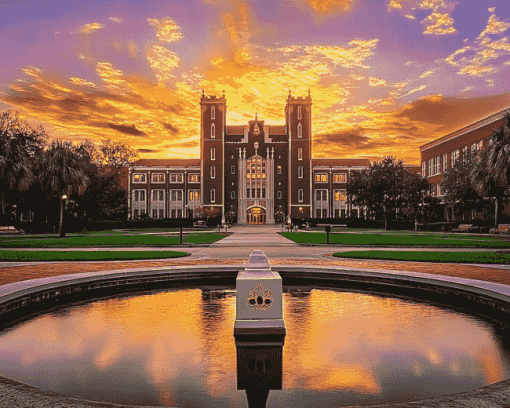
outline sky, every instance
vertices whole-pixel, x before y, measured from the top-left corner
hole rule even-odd
[[[312,144],[314,157],[365,158],[376,161],[390,154],[410,164],[419,164],[419,146],[491,114],[510,107],[510,0],[152,0],[0,0],[0,111],[15,109],[30,123],[43,125],[52,138],[80,141],[86,138],[96,142],[106,138],[127,143],[138,150],[140,158],[199,158],[200,138],[200,99],[203,88],[208,96],[225,94],[227,102],[227,125],[245,124],[256,116],[267,124],[280,125],[285,123],[284,110],[289,89],[293,96],[306,96],[309,89],[312,99]]]

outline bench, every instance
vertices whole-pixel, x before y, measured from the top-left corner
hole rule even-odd
[[[499,223],[498,228],[491,228],[489,232],[491,233],[489,234],[510,234],[510,224],[500,224]]]
[[[461,224],[460,223],[459,228],[452,229],[452,232],[472,232],[473,228],[473,225],[471,224]]]

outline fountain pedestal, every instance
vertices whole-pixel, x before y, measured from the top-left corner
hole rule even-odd
[[[234,329],[234,336],[237,344],[241,342],[257,342],[261,345],[283,345],[286,332],[283,315],[282,280],[280,275],[272,270],[263,251],[252,251],[244,271],[239,273],[236,282],[236,319]]]

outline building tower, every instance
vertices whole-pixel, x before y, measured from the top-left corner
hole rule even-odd
[[[289,95],[287,101],[285,110],[288,139],[288,172],[287,176],[288,202],[288,206],[287,213],[292,217],[311,217],[312,183],[311,159],[312,155],[311,135],[312,123],[312,101],[309,89],[307,97],[292,97],[289,89]]]
[[[225,148],[225,136],[226,104],[225,93],[220,97],[213,95],[206,95],[203,90],[200,103],[201,107],[201,150],[200,154],[202,182],[201,185],[201,192],[204,216],[215,216],[220,215],[224,218],[225,214],[224,204],[225,200],[224,194],[225,188],[224,162]]]

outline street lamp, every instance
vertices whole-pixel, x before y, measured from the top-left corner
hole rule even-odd
[[[300,218],[302,218],[303,211],[303,207],[299,207],[300,214]]]
[[[61,198],[60,218],[59,233],[59,237],[65,237],[65,233],[63,227],[63,219],[65,202],[67,199],[68,197],[65,193]]]

